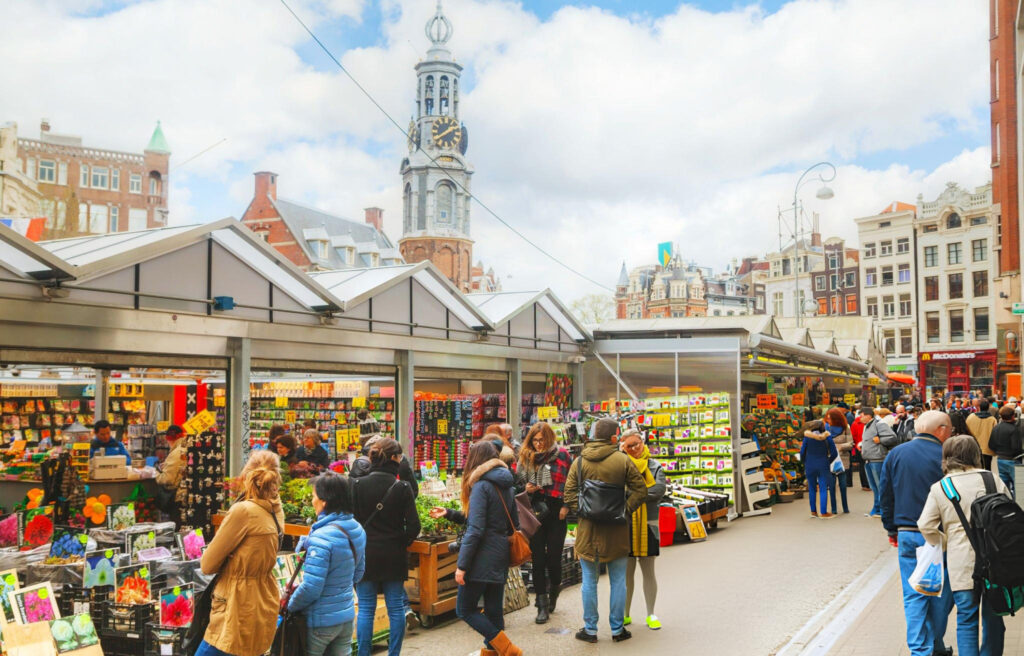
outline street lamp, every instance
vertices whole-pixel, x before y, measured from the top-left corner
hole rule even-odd
[[[825,161],[809,166],[801,175],[794,189],[793,201],[794,223],[794,237],[795,241],[794,250],[795,298],[794,306],[796,311],[796,322],[798,327],[802,326],[802,317],[805,310],[805,303],[799,303],[800,255],[800,244],[802,236],[802,225],[799,218],[798,209],[798,192],[804,182],[804,178],[815,169],[819,167],[828,167],[831,171],[831,176],[826,178],[820,173],[816,176],[822,185],[816,193],[816,197],[821,200],[828,200],[834,197],[834,192],[827,184],[835,179],[838,172],[832,163]],[[807,179],[808,183],[815,178]]]

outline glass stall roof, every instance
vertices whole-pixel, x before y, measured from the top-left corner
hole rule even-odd
[[[76,266],[82,266],[113,257],[157,241],[195,229],[200,226],[189,225],[130,232],[94,235],[42,242],[39,245],[51,253]]]

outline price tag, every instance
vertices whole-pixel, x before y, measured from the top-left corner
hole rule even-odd
[[[800,393],[792,395],[792,406],[805,406],[805,394]]]
[[[757,408],[771,410],[778,408],[778,399],[776,395],[772,394],[757,394]]]
[[[181,590],[180,587],[177,586],[173,588],[173,593],[176,597],[177,596],[181,594]]]
[[[285,421],[288,423],[295,423],[297,418],[296,411],[290,410],[285,412]]]
[[[193,531],[197,537],[202,537],[203,535],[203,531],[201,528],[197,528]]]
[[[289,403],[288,397],[275,397],[274,402],[274,408],[287,408]]]
[[[45,587],[40,589],[37,592],[37,597],[40,599],[47,599],[49,595],[49,592]]]
[[[86,545],[88,542],[88,536],[83,533],[78,535],[78,537],[81,544]]]
[[[822,401],[821,401],[823,405],[829,405],[831,402],[831,398],[829,393],[828,392],[824,392],[823,394],[822,392]]]
[[[13,574],[8,574],[4,580],[7,585],[13,586],[17,584],[17,577]]]
[[[140,577],[144,578],[148,578],[149,574],[148,568],[144,567],[142,567],[138,572]]]
[[[850,404],[856,403],[857,398],[855,394],[849,393],[844,395],[843,400],[845,403]]]
[[[537,411],[538,420],[544,421],[557,419],[559,415],[558,408],[554,406],[545,406],[543,407],[539,407]]]
[[[104,553],[104,557],[108,559],[114,558],[113,557],[114,553],[112,549],[107,549]]]
[[[226,396],[217,396],[213,398],[214,403],[214,407],[226,407]]]
[[[365,408],[367,400],[365,397],[354,397],[352,403],[353,408]]]
[[[204,432],[216,424],[216,416],[208,410],[204,410],[197,414],[183,424],[183,429],[189,434],[195,435]]]
[[[439,435],[448,435],[448,420],[437,420],[437,431]]]

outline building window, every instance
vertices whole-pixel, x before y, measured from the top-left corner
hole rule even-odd
[[[883,335],[884,349],[887,356],[895,355],[895,331],[890,329],[883,331]]]
[[[784,309],[784,301],[782,292],[774,292],[772,296],[773,314],[778,317],[782,317]]]
[[[110,206],[110,215],[109,232],[113,233],[118,231],[119,207],[117,206]]]
[[[110,185],[110,189],[114,191],[119,191],[120,185],[120,168],[113,168],[111,171]]]
[[[816,291],[825,291],[825,277],[821,275],[815,277],[815,287]]]
[[[132,231],[145,230],[148,226],[148,217],[147,210],[143,208],[129,208],[129,230]]]
[[[68,177],[68,166],[67,162],[58,162],[58,175],[57,184],[66,186]]]
[[[858,311],[857,294],[847,294],[846,297],[846,314],[856,314]]]
[[[866,312],[868,316],[878,317],[877,297],[872,297],[867,299],[866,304]]]
[[[964,342],[964,313],[962,309],[958,309],[956,310],[950,310],[949,315],[950,339],[951,342]]]
[[[908,264],[899,264],[898,267],[898,283],[902,284],[911,282],[910,265]]]
[[[989,313],[987,308],[974,308],[974,319],[975,341],[987,341],[989,338]]]
[[[909,238],[898,238],[896,244],[896,252],[899,254],[909,253]]]
[[[39,160],[38,167],[38,181],[45,183],[56,183],[56,162],[52,160]]]
[[[872,287],[877,285],[877,274],[875,268],[868,268],[865,272],[865,286]]]
[[[96,234],[103,234],[107,232],[109,227],[108,218],[108,209],[106,205],[101,205],[98,204],[89,206],[89,232]]]
[[[845,275],[844,287],[851,288],[856,287],[857,283],[856,275],[856,271],[848,271]]]
[[[881,282],[882,286],[892,285],[894,280],[893,275],[893,270],[892,266],[882,266]]]
[[[129,183],[129,193],[142,194],[142,176],[139,174],[130,174]]]
[[[937,276],[924,277],[925,289],[925,301],[936,301],[939,297],[939,284]]]
[[[160,179],[159,175],[154,172],[150,174],[149,181],[149,195],[154,195],[152,196],[160,195]]]
[[[829,275],[830,281],[830,290],[835,291],[839,288],[839,274],[834,273]]]
[[[864,245],[863,254],[864,258],[871,258],[875,257],[876,253],[876,243],[869,243]]]
[[[891,226],[891,222],[889,221],[881,221],[878,226],[880,229],[883,228],[887,228]]]
[[[454,192],[452,186],[447,183],[442,183],[437,187],[436,196],[436,223],[445,225],[450,224],[454,216]]]
[[[987,224],[987,216],[983,216],[973,217],[970,219],[970,226],[974,226]]]
[[[954,229],[962,227],[962,222],[961,218],[958,214],[954,212],[949,215],[946,220],[946,229]]]
[[[933,267],[937,266],[937,246],[926,246],[924,249],[924,267]]]
[[[890,295],[891,296],[883,296],[882,301],[882,314],[883,318],[892,318],[895,314],[895,306],[894,297]]]
[[[947,244],[947,263],[950,265],[960,264],[962,261],[962,244],[958,242]]]
[[[89,167],[85,164],[80,164],[80,187],[86,188],[89,187]]]
[[[900,330],[900,351],[901,355],[909,355],[913,353],[913,330],[905,328]]]
[[[828,257],[828,269],[840,269],[839,259],[837,254],[830,254]]]
[[[989,280],[987,271],[976,271],[972,273],[973,291],[973,296],[976,298],[988,296],[988,284]]]
[[[958,299],[963,297],[963,273],[948,274],[948,285],[949,283],[948,296],[951,299]]]
[[[837,316],[841,315],[840,306],[841,296],[837,295],[831,297],[830,304],[831,315]]]
[[[92,168],[91,183],[90,187],[100,189],[107,189],[109,185],[109,170],[105,167],[94,167]]]
[[[885,256],[892,255],[893,249],[892,241],[890,240],[880,242],[880,247],[879,252],[880,256]]]
[[[817,299],[818,303],[818,314],[823,316],[827,314],[827,299],[824,297],[820,297]]]
[[[977,262],[987,260],[987,239],[979,239],[975,240],[972,240],[972,261]]]
[[[912,313],[912,302],[910,294],[901,294],[899,298],[899,312],[901,317],[909,317]]]
[[[36,179],[36,160],[33,158],[27,158],[26,163],[26,168],[25,170],[26,176],[32,179]]]
[[[937,224],[930,224],[923,226],[923,231],[924,233],[928,233],[937,232],[938,228]]]
[[[940,321],[938,312],[926,312],[926,338],[928,343],[938,343],[940,336]]]
[[[786,276],[791,275],[792,271],[792,259],[787,258],[782,261],[782,275]]]

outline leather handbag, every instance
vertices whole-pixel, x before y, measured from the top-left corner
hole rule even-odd
[[[601,481],[586,478],[583,472],[582,457],[577,460],[579,485],[578,506],[578,518],[603,524],[628,524],[628,519],[625,490],[624,486],[616,485]]]
[[[522,530],[516,530],[502,491],[499,487],[492,482],[507,517],[509,527],[512,532],[507,538],[510,550],[510,558],[509,567],[517,567],[531,560],[532,554],[529,544],[529,540]]]
[[[519,520],[520,529],[528,538],[532,538],[540,528],[541,522],[534,509],[530,497],[525,491],[515,496]]]

